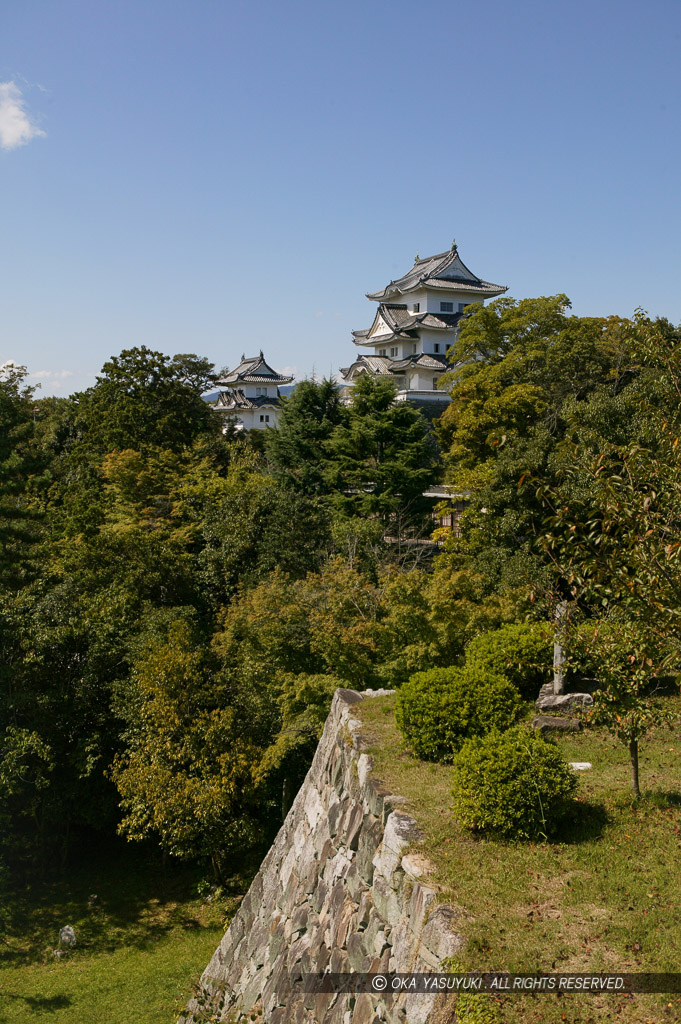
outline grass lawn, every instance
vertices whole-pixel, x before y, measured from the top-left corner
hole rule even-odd
[[[210,903],[197,897],[197,872],[174,868],[165,872],[129,847],[119,847],[115,855],[93,858],[89,864],[77,868],[63,881],[38,885],[12,900],[9,934],[0,944],[0,1023],[15,1024],[45,1019],[56,1024],[172,1024],[190,995],[192,982],[198,979],[223,934],[226,919],[234,910],[249,881],[237,878],[227,897]],[[70,923],[76,932],[77,945],[62,961],[54,958],[60,927]],[[91,908],[87,902],[92,893],[99,897]]]
[[[549,843],[502,842],[475,838],[458,828],[451,809],[451,768],[419,761],[407,750],[393,721],[394,697],[374,698],[356,707],[374,758],[374,774],[409,801],[405,808],[422,826],[425,836],[423,850],[435,868],[434,879],[443,900],[460,908],[460,928],[467,940],[460,961],[460,969],[521,972],[681,972],[681,725],[655,731],[641,744],[641,801],[630,799],[628,753],[606,731],[591,729],[559,738],[559,746],[569,761],[591,761],[593,769],[580,774],[580,785],[571,816],[557,841]],[[480,996],[493,1021],[583,1024],[608,1020],[647,1024],[681,1020],[681,995],[532,994],[500,997]],[[680,707],[681,699],[668,697]]]

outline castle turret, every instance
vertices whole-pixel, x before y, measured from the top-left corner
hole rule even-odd
[[[240,363],[233,371],[226,370],[218,384],[226,388],[219,396],[215,405],[215,409],[226,416],[235,417],[238,429],[265,429],[276,426],[279,414],[280,397],[279,386],[291,383],[294,378],[277,372],[268,365],[261,350],[258,356],[246,358],[243,354]]]
[[[418,255],[412,268],[404,275],[377,292],[367,293],[367,298],[379,303],[372,326],[368,330],[353,331],[353,342],[359,348],[372,349],[374,353],[360,354],[350,366],[340,371],[346,384],[346,397],[359,374],[366,372],[377,375],[391,375],[397,386],[397,400],[448,402],[450,396],[438,389],[438,381],[451,366],[446,353],[458,337],[458,325],[468,305],[503,294],[508,288],[484,280],[473,274],[462,261],[454,244],[447,252],[422,259]]]

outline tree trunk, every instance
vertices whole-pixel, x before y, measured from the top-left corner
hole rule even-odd
[[[629,748],[631,767],[631,775],[632,789],[635,797],[640,798],[641,794],[639,784],[639,760],[638,739],[631,739],[629,743]]]

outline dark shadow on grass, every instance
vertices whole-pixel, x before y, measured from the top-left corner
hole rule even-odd
[[[642,802],[651,804],[658,809],[668,809],[681,807],[681,792],[675,791],[662,791],[657,790],[643,793]]]
[[[122,948],[142,949],[151,947],[171,931],[211,929],[222,923],[223,913],[234,910],[240,896],[246,892],[250,879],[248,870],[223,887],[224,897],[212,913],[204,913],[197,898],[197,884],[200,874],[195,866],[175,865],[163,871],[154,859],[135,854],[135,850],[119,849],[106,856],[94,856],[89,863],[80,864],[65,879],[36,885],[29,890],[16,890],[8,902],[7,942],[0,944],[0,965],[42,963],[57,945],[60,928],[70,923],[76,931],[77,944],[69,958],[77,959],[82,954],[110,953]],[[91,906],[91,894],[97,894],[97,901]]]
[[[574,801],[569,806],[555,834],[552,838],[556,841],[570,845],[575,845],[595,840],[601,837],[610,820],[609,816],[605,808],[600,804],[583,801]]]
[[[72,1002],[71,998],[67,995],[41,996],[27,996],[12,994],[1,994],[0,1000],[10,1000],[23,1002],[31,1011],[38,1012],[45,1014],[53,1013],[71,1006]],[[5,1016],[2,1007],[2,1002],[0,1002],[0,1021],[11,1021],[11,1016]]]

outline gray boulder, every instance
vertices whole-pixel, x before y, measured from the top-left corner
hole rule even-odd
[[[580,731],[581,727],[581,722],[577,719],[546,715],[539,715],[534,718],[532,722],[532,728],[539,731],[544,735],[551,732],[559,732]]]
[[[561,712],[569,714],[572,709],[591,707],[593,703],[593,697],[587,693],[572,693],[554,694],[552,684],[545,684],[541,689],[536,705],[540,711],[551,712]]]
[[[59,936],[59,943],[61,947],[73,948],[76,944],[76,937],[75,932],[72,926],[66,925],[60,929]]]

